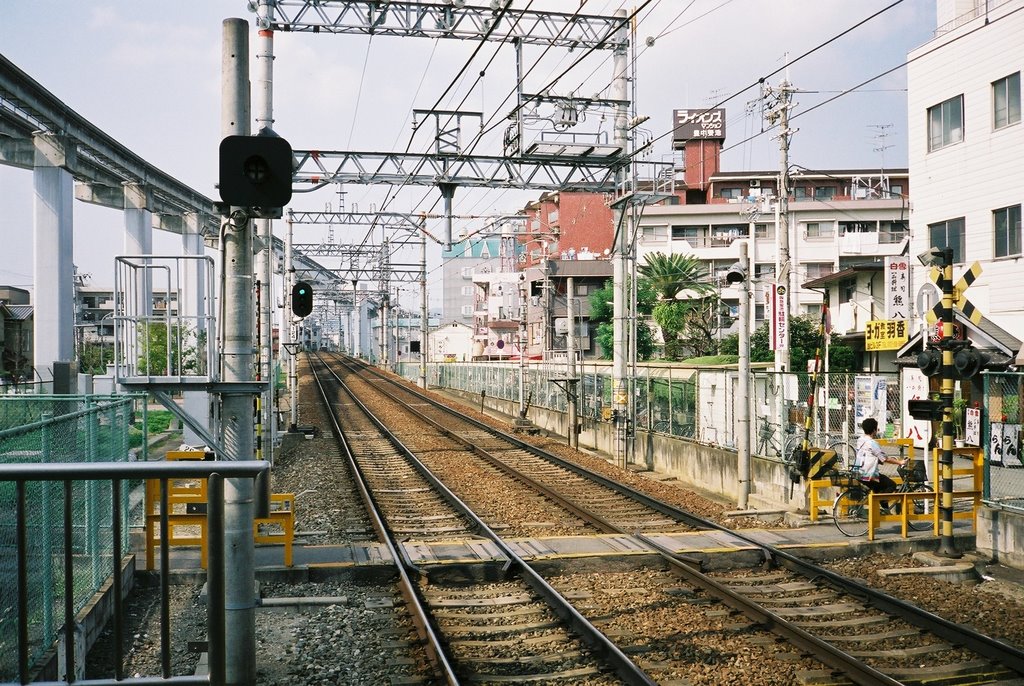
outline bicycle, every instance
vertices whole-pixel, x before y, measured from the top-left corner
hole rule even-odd
[[[843,488],[835,498],[832,512],[835,525],[845,535],[851,537],[864,536],[868,531],[868,496],[870,489],[860,478],[859,470],[853,469],[847,472],[836,473],[832,478],[834,484]],[[893,493],[931,492],[932,488],[927,480],[923,461],[913,459],[908,466],[900,465],[897,469],[897,474],[903,479]],[[881,509],[882,514],[899,514],[901,510],[900,501],[893,499],[883,502]],[[908,528],[918,531],[923,531],[932,527],[932,523],[925,520],[908,519]],[[921,514],[925,511],[926,503],[916,500],[913,505],[915,514]]]
[[[791,424],[787,426],[785,430],[786,435],[781,447],[775,439],[776,428],[767,417],[761,416],[759,420],[757,435],[757,446],[756,453],[762,455],[769,455],[769,449],[787,465],[791,465],[794,461],[793,454],[800,447],[804,437],[804,431]],[[811,433],[808,441],[812,447],[819,448],[823,447],[836,453],[838,460],[834,466],[834,470],[843,470],[846,466],[853,465],[856,452],[854,445],[840,436],[825,432]]]

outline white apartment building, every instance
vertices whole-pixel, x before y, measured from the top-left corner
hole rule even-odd
[[[932,39],[910,53],[908,71],[909,167],[915,183],[911,221],[911,258],[932,246],[953,248],[955,281],[976,260],[983,272],[966,293],[969,299],[993,323],[1017,339],[1024,339],[1024,262],[1022,258],[1021,206],[1024,201],[1024,124],[1021,120],[1021,73],[1024,68],[1024,0],[937,0],[937,29]],[[924,267],[917,266],[913,282],[920,285],[928,278]]]
[[[821,313],[822,292],[803,289],[800,284],[861,264],[884,261],[885,256],[902,254],[908,246],[909,186],[907,170],[806,170],[793,174],[788,216],[790,256],[796,275],[790,282],[797,291],[795,315]],[[638,263],[643,264],[646,255],[654,252],[690,254],[702,261],[713,278],[722,275],[739,257],[739,240],[747,241],[755,288],[751,302],[755,326],[764,322],[763,292],[766,284],[774,282],[779,251],[776,207],[778,180],[776,172],[718,172],[708,179],[707,204],[665,204],[646,208],[641,220],[637,252]],[[843,311],[851,330],[864,319],[854,312],[853,298],[843,302],[841,290],[839,302],[831,302],[833,311]],[[732,313],[722,323],[727,329],[738,308],[738,289],[722,285],[720,296]]]

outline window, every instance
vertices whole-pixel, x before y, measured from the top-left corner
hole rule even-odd
[[[929,151],[933,151],[963,141],[963,114],[962,110],[963,96],[959,95],[932,107],[928,109],[929,145]]]
[[[728,199],[738,199],[744,196],[740,188],[732,187],[734,188],[722,188],[720,191],[720,197]]]
[[[644,226],[642,229],[642,238],[644,242],[653,241],[664,241],[667,237],[668,231],[666,226]]]
[[[754,318],[756,325],[765,321],[765,306],[762,304],[755,304],[755,313]]]
[[[798,186],[793,189],[793,196],[795,200],[805,200],[809,198],[808,192],[808,188],[805,186]]]
[[[822,305],[818,303],[813,303],[805,305],[805,315],[812,317],[816,320],[820,320],[821,315],[822,311]]]
[[[856,278],[848,278],[840,281],[838,285],[838,294],[839,304],[843,304],[853,300],[856,290]]]
[[[900,220],[893,220],[889,221],[883,220],[880,222],[879,243],[885,243],[889,244],[898,243],[908,236],[909,232],[906,221]]]
[[[1003,257],[1021,254],[1021,205],[1010,206],[993,211],[993,216],[995,240],[995,257]]]
[[[992,84],[993,102],[994,128],[997,129],[1020,122],[1021,118],[1020,71],[997,81]]]
[[[772,225],[764,223],[755,224],[755,238],[771,238],[774,236],[774,232],[772,230]]]
[[[475,286],[463,286],[461,289],[461,294],[464,296],[473,296],[475,291]]]
[[[889,196],[894,198],[903,196],[903,184],[890,184]]]
[[[672,226],[672,239],[694,239],[701,238],[706,227],[702,226]]]
[[[775,265],[772,263],[756,263],[754,269],[755,279],[774,279],[775,273]]]
[[[834,224],[831,222],[809,222],[805,224],[805,232],[807,238],[815,238],[832,237],[834,234]]]
[[[465,305],[461,307],[461,312],[463,316],[469,316],[473,314],[473,307],[470,305]]]
[[[814,190],[814,199],[820,201],[831,200],[835,195],[836,188],[831,186],[827,186],[825,187],[816,187]]]
[[[877,222],[871,221],[846,221],[844,222],[839,222],[840,234],[843,235],[853,233],[872,233],[878,230]]]
[[[590,294],[591,290],[591,285],[583,283],[574,284],[575,296],[586,296]]]
[[[938,248],[949,247],[953,249],[953,263],[960,263],[964,261],[965,244],[964,217],[928,225],[930,245]]]
[[[824,262],[822,263],[805,263],[806,278],[809,280],[819,278],[833,273],[834,269],[833,263],[829,262]]]

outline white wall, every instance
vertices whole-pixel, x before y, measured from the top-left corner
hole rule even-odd
[[[1024,203],[1024,121],[995,131],[992,126],[992,82],[1024,68],[1024,0],[1012,0],[990,11],[988,25],[980,17],[942,35],[912,52],[908,73],[909,160],[913,189],[913,211],[911,215],[912,257],[928,248],[928,224],[964,216],[966,237],[966,264],[954,268],[954,279],[975,260],[981,262],[984,272],[967,293],[972,303],[997,324],[1019,338],[1024,337],[1024,308],[1021,294],[1024,284],[1022,256],[994,259],[993,209]],[[960,94],[964,96],[964,141],[928,153],[927,108]],[[915,291],[927,276],[920,266],[914,272]]]

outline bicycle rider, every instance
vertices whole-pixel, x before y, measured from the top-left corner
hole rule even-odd
[[[877,440],[878,430],[878,423],[875,418],[869,417],[862,422],[863,435],[857,440],[855,468],[859,471],[861,482],[874,492],[879,493],[891,493],[896,491],[897,487],[894,481],[888,476],[880,472],[880,465],[887,463],[895,463],[904,467],[907,463],[908,459],[891,458],[885,455]]]

